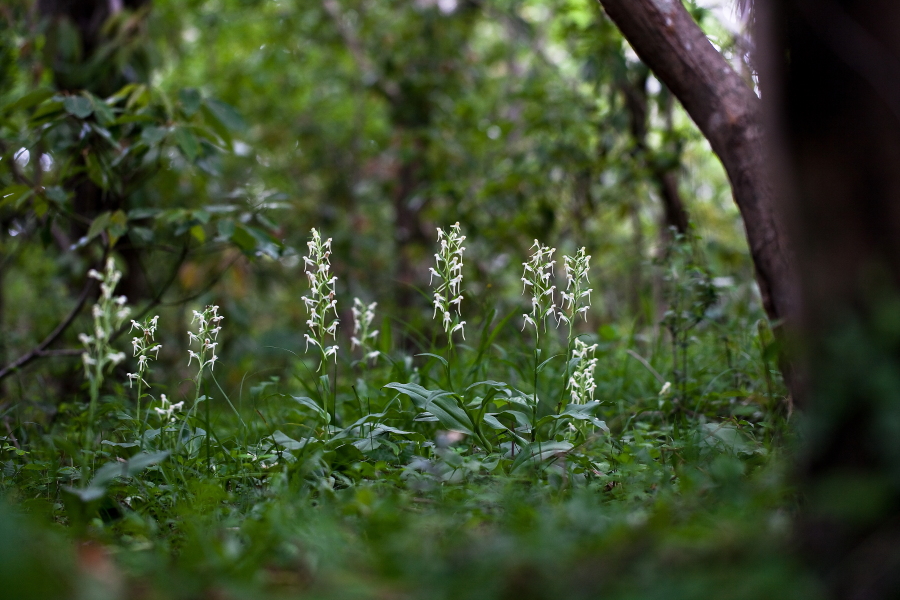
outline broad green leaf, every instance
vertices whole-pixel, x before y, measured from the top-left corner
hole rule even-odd
[[[157,464],[165,460],[170,455],[170,451],[160,451],[162,452],[148,453],[142,452],[130,457],[125,466],[125,471],[128,476],[133,476],[150,466]]]
[[[86,236],[89,240],[94,238],[106,229],[110,223],[111,213],[106,211],[94,218],[89,228]]]
[[[234,223],[234,231],[230,237],[231,241],[237,245],[241,250],[248,254],[253,252],[256,248],[256,239],[250,233],[244,225],[239,223]]]
[[[191,236],[195,238],[198,242],[202,244],[206,241],[206,235],[205,231],[201,225],[193,225],[189,230]]]
[[[199,110],[202,100],[200,93],[196,88],[186,88],[179,90],[178,95],[182,106],[182,110],[186,116],[191,117]]]
[[[298,450],[303,448],[310,442],[310,438],[304,438],[300,441],[291,438],[279,430],[276,430],[272,435],[273,442],[287,450]]]
[[[141,140],[145,142],[149,146],[153,146],[159,144],[165,137],[167,133],[167,128],[156,126],[151,126],[143,129],[141,133]]]
[[[312,399],[308,397],[302,396],[290,396],[293,400],[302,406],[312,409],[319,417],[323,419],[327,417],[327,412],[317,403]]]
[[[436,417],[443,426],[450,430],[463,432],[469,435],[476,435],[475,430],[475,426],[468,414],[460,405],[456,396],[452,395],[440,395],[430,400],[426,405],[426,410]]]
[[[572,449],[573,445],[568,442],[534,442],[523,448],[521,448],[519,453],[510,468],[510,473],[515,473],[529,466],[563,455]]]
[[[63,102],[66,112],[80,119],[84,119],[91,115],[94,111],[92,103],[89,98],[82,96],[67,96]]]
[[[423,410],[427,410],[428,403],[437,397],[450,394],[451,392],[440,390],[428,390],[420,385],[413,383],[406,383],[392,382],[383,387],[396,390],[408,396],[419,409]]]
[[[105,190],[109,188],[109,183],[107,177],[106,171],[96,153],[91,152],[86,155],[85,159],[88,175],[91,180],[100,187]]]
[[[64,205],[67,202],[68,196],[65,190],[58,186],[53,186],[46,188],[45,193],[47,198],[55,203],[60,206]]]
[[[178,146],[188,161],[193,162],[198,156],[200,149],[199,143],[193,133],[188,129],[184,127],[178,127],[175,131],[174,137]]]
[[[26,200],[30,197],[33,192],[32,188],[26,185],[17,185],[19,184],[9,186],[0,191],[0,207],[7,205],[12,205],[18,208]]]
[[[10,103],[0,109],[0,113],[7,114],[20,110],[27,109],[37,105],[54,95],[54,91],[47,89],[37,89],[26,94],[17,100]]]
[[[93,95],[89,96],[94,115],[99,125],[103,127],[107,127],[111,125],[115,122],[115,116],[111,108],[101,99]]]
[[[246,128],[246,124],[243,118],[233,106],[216,99],[208,98],[203,101],[204,104],[215,117],[221,123],[231,131],[242,131]]]

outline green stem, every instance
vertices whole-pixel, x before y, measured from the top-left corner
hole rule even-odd
[[[138,371],[137,395],[136,410],[136,418],[138,422],[138,442],[139,446],[143,451],[143,430],[144,432],[143,422],[141,418],[141,408],[142,386],[142,382],[141,377],[142,373]]]
[[[211,444],[210,439],[211,431],[210,408],[210,403],[208,394],[206,394],[205,414],[206,426],[206,438],[205,442],[206,448],[207,468],[210,473],[212,471],[211,464]]]
[[[531,441],[534,442],[536,437],[536,414],[538,399],[537,389],[538,375],[539,347],[539,334],[536,327],[536,336],[534,352],[533,392],[532,419]]]

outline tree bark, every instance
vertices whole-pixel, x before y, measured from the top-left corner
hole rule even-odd
[[[797,312],[797,303],[791,259],[775,204],[772,186],[765,171],[759,101],[754,93],[712,45],[679,0],[599,0],[609,17],[614,21],[640,58],[673,93],[700,129],[723,164],[730,180],[734,197],[742,216],[764,306],[769,318],[777,325]]]
[[[900,34],[900,4],[894,0],[841,1],[771,0],[757,3],[757,17],[763,29],[761,83],[774,138],[773,172],[778,172],[798,259],[803,307],[800,322],[809,387],[805,451],[798,470],[806,501],[797,528],[804,554],[818,570],[833,598],[874,599],[900,597],[900,400]]]

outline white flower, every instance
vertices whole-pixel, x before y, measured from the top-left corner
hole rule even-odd
[[[577,362],[568,382],[567,387],[571,395],[571,401],[575,404],[582,404],[592,400],[597,387],[593,375],[598,360],[593,356],[598,346],[597,344],[589,345],[577,338],[574,341],[573,357]]]
[[[330,355],[336,353],[337,346],[325,347],[325,340],[328,335],[335,339],[339,324],[335,286],[338,278],[332,275],[330,270],[331,238],[323,242],[319,233],[314,227],[311,231],[311,239],[306,243],[310,253],[304,258],[305,270],[309,284],[309,294],[301,298],[308,313],[307,325],[310,331],[305,334],[307,352],[311,343],[322,352],[319,368]],[[328,319],[329,311],[333,312],[334,318]]]
[[[545,246],[536,239],[531,247],[534,251],[528,261],[523,264],[523,295],[527,288],[531,287],[531,318],[526,317],[523,326],[532,325],[539,336],[538,322],[543,322],[546,328],[546,318],[558,315],[554,299],[555,285],[550,285],[555,261],[551,260],[556,249]],[[560,320],[557,319],[557,327]]]
[[[562,293],[563,305],[568,312],[568,322],[571,323],[578,314],[582,314],[586,321],[587,317],[586,313],[591,303],[590,296],[592,289],[584,287],[589,281],[589,273],[591,256],[586,254],[585,248],[581,247],[574,256],[564,256],[564,267],[567,281],[566,292]]]
[[[463,279],[462,271],[463,267],[462,259],[465,248],[461,243],[467,238],[461,234],[461,225],[457,222],[447,231],[437,227],[438,239],[441,248],[435,256],[436,266],[429,269],[431,274],[430,286],[437,276],[437,284],[435,288],[433,304],[433,318],[437,318],[437,313],[441,312],[441,324],[448,336],[452,339],[452,334],[457,331],[465,332],[459,325],[459,318],[461,314],[461,303],[464,298],[460,292]],[[455,303],[457,312],[456,319],[451,315],[450,309]]]

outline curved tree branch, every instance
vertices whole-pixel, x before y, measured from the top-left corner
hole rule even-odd
[[[769,317],[777,323],[797,313],[797,295],[794,289],[793,263],[776,209],[774,194],[765,165],[759,99],[710,42],[679,0],[599,0],[609,17],[614,21],[640,58],[672,92],[698,126],[722,162],[731,183],[734,197],[742,216],[764,306]]]
[[[48,336],[33,349],[7,365],[0,370],[0,381],[37,358],[48,355],[47,348],[60,337],[65,330],[69,327],[81,311],[87,300],[95,288],[95,281],[89,278],[77,300],[76,304],[70,312]]]

